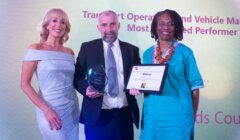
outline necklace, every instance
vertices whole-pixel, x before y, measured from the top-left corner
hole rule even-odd
[[[174,50],[173,41],[169,46],[165,52],[168,51],[168,54],[164,57],[162,56],[163,54],[162,50],[161,52],[161,47],[159,42],[158,45],[156,49],[156,54],[155,58],[158,62],[160,64],[164,64],[168,62],[171,58],[172,54],[173,55],[175,48]]]

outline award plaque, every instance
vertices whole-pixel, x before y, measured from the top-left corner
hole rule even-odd
[[[87,79],[88,83],[92,90],[94,90],[98,92],[99,93],[104,93],[105,91],[105,87],[107,83],[105,70],[103,66],[101,65],[96,65],[98,66],[93,66],[93,67],[89,69],[87,76]]]
[[[167,72],[168,64],[145,64],[143,65],[133,65],[128,82],[127,86],[126,87],[127,90],[132,89],[132,88],[137,89],[142,92],[161,92],[163,88],[164,83]]]

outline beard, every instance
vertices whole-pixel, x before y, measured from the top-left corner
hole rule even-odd
[[[108,43],[113,43],[117,38],[117,34],[114,32],[107,32],[109,33],[104,33],[103,38],[104,41]]]

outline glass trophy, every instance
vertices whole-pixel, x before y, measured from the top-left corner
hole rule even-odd
[[[89,69],[87,76],[88,83],[91,89],[91,90],[96,91],[99,93],[100,93],[104,94],[105,92],[105,87],[107,83],[107,78],[104,67],[102,66],[104,65],[96,65],[98,66],[93,66],[93,67]]]

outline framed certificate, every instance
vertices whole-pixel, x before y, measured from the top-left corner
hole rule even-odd
[[[133,88],[137,89],[142,92],[161,92],[163,88],[164,83],[167,72],[168,64],[144,64],[142,65],[133,65],[132,68],[126,89],[128,90]]]

